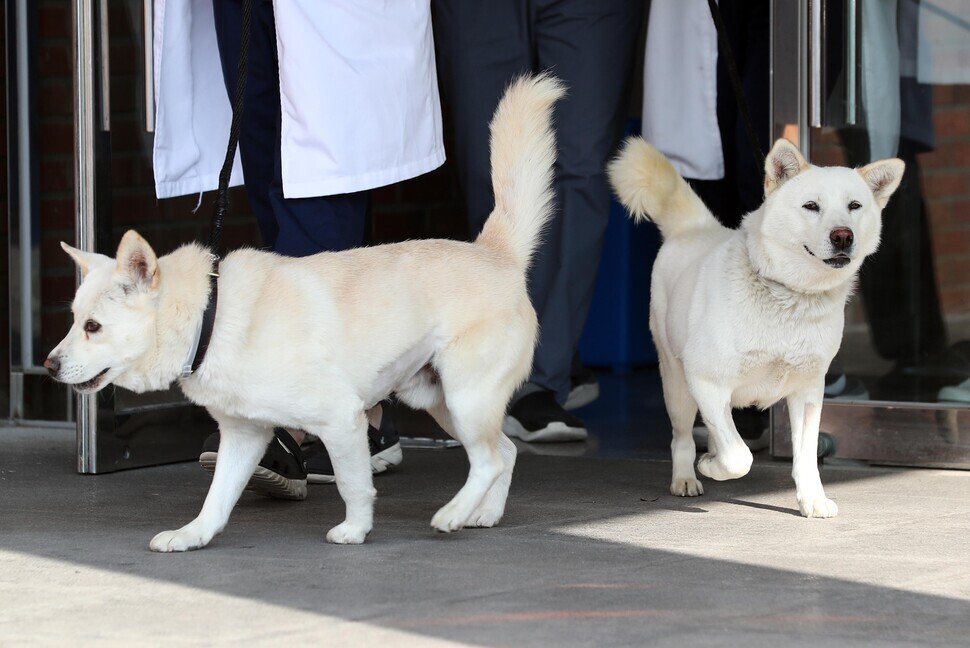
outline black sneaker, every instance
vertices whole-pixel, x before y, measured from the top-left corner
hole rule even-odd
[[[306,497],[307,475],[303,456],[299,446],[290,434],[279,428],[275,428],[274,435],[247,486],[247,490],[279,499],[302,500]],[[205,439],[199,461],[203,469],[210,474],[214,474],[217,460],[220,436],[217,431]]]
[[[400,443],[399,435],[388,422],[388,417],[385,411],[380,430],[368,425],[368,436],[371,458],[371,467],[374,474],[384,473],[388,468],[400,465],[403,460],[403,454]],[[309,437],[302,447],[303,453],[306,458],[307,479],[308,483],[319,484],[329,484],[335,482],[333,467],[328,453],[322,441],[315,437]]]
[[[570,378],[570,390],[566,401],[563,406],[565,410],[574,410],[589,404],[596,400],[600,394],[600,388],[598,380],[594,372],[584,367],[577,367],[573,372]]]
[[[503,422],[503,431],[507,436],[529,442],[552,442],[581,441],[586,439],[588,435],[584,422],[567,412],[555,399],[552,391],[542,390],[527,394],[513,404]]]

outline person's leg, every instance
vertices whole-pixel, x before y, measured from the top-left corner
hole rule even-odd
[[[543,0],[537,3],[535,35],[539,69],[548,69],[564,80],[570,92],[555,110],[558,150],[555,189],[559,212],[552,234],[540,246],[529,286],[540,321],[540,340],[530,382],[554,393],[561,404],[569,392],[571,362],[585,323],[598,270],[603,240],[609,216],[611,194],[605,175],[605,165],[619,143],[628,109],[627,99],[637,40],[642,21],[643,3],[636,0],[603,0],[594,4],[583,0]]]
[[[913,141],[901,138],[897,156],[906,163],[906,173],[896,192],[882,213],[882,233],[879,251],[867,260],[859,277],[865,310],[871,327],[873,344],[882,358],[894,360],[901,367],[911,367],[946,348],[946,330],[942,317],[933,262],[932,242],[922,190],[921,171]]]
[[[527,0],[433,0],[432,8],[439,82],[444,102],[453,125],[454,158],[467,208],[470,239],[477,236],[494,206],[489,155],[489,123],[505,88],[515,75],[533,71],[532,52]]]
[[[272,3],[267,0],[256,0],[251,25],[246,87],[243,116],[240,130],[239,149],[245,180],[247,198],[255,215],[266,247],[273,249],[277,241],[278,226],[269,193],[274,174],[274,159],[279,157],[279,141],[275,126],[279,119],[280,105],[279,85]],[[225,84],[231,102],[234,98],[240,49],[242,0],[213,0],[216,33]]]
[[[530,0],[501,0],[490,2],[483,0],[433,0],[437,57],[442,95],[454,126],[454,156],[467,205],[470,239],[476,238],[494,205],[489,156],[489,123],[505,87],[518,74],[537,71],[534,42],[535,3]],[[528,384],[518,393],[503,427],[506,434],[529,440],[559,440],[563,432],[570,434],[569,426],[549,434],[549,424],[561,426],[564,412],[550,395],[552,419],[544,415],[544,407],[537,417],[530,403],[551,393],[539,385]],[[561,231],[560,219],[556,216],[543,231],[543,246],[558,251]],[[525,426],[518,424],[518,409],[525,406],[530,410]],[[530,279],[530,296],[536,304]],[[586,430],[580,430],[582,439]]]
[[[770,9],[768,0],[746,0],[736,4],[738,24],[740,59],[739,63],[741,79],[761,157],[766,156],[772,143],[770,139]],[[760,207],[764,197],[764,182],[763,165],[753,151],[740,110],[735,123],[735,133],[738,206],[742,216]]]
[[[268,0],[255,0],[250,36],[246,93],[240,135],[240,151],[248,200],[257,218],[266,246],[287,256],[303,256],[323,251],[336,251],[361,246],[369,205],[369,192],[287,200],[283,195],[280,156],[280,126],[281,120],[279,66],[276,45],[276,30],[272,2]],[[241,0],[213,0],[217,37],[227,91],[232,99],[236,83],[241,31]]]
[[[562,441],[586,439],[587,433],[582,421],[565,410],[571,388],[573,361],[592,298],[610,207],[611,193],[605,176],[605,165],[619,142],[627,110],[629,82],[642,20],[642,3],[637,0],[611,0],[595,3],[578,0],[534,0],[532,17],[538,70],[549,70],[565,82],[569,93],[556,107],[557,162],[554,189],[558,213],[544,233],[529,279],[529,291],[539,319],[540,333],[531,378],[516,394],[503,427],[506,434],[528,441]]]
[[[368,212],[370,207],[370,191],[310,198],[288,199],[283,197],[281,177],[277,166],[277,173],[269,192],[271,203],[280,228],[274,251],[287,256],[302,257],[325,251],[339,251],[359,247],[363,243]]]

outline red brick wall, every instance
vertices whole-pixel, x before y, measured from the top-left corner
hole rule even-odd
[[[934,151],[918,155],[923,181],[923,195],[927,205],[933,242],[933,254],[944,318],[970,314],[970,86],[935,86],[934,91],[934,122],[936,145]],[[845,165],[845,156],[836,132],[832,128],[813,132],[813,163],[823,165]],[[852,313],[855,320],[861,317],[861,311]]]
[[[970,313],[970,86],[941,86],[934,89],[934,123],[936,135],[936,150],[918,157],[923,171],[924,193],[930,217],[942,306],[946,315],[965,314]]]

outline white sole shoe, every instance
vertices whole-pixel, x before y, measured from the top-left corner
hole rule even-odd
[[[507,436],[531,443],[581,441],[589,437],[586,428],[571,427],[562,422],[553,422],[542,428],[534,431],[530,431],[523,427],[517,419],[507,415],[504,419],[502,429]]]
[[[600,394],[600,387],[598,382],[580,384],[572,388],[569,393],[566,401],[563,406],[565,410],[573,410],[588,405],[597,399]]]

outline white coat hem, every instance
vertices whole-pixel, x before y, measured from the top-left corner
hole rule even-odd
[[[176,180],[156,181],[156,193],[157,199],[162,199],[194,194],[198,194],[218,188],[219,173],[206,175],[186,177]],[[243,185],[241,174],[234,174],[230,182],[230,187]]]
[[[420,176],[441,166],[445,160],[445,151],[441,147],[426,158],[395,167],[351,176],[328,178],[324,180],[303,182],[286,182],[284,168],[283,198],[307,198],[350,193],[373,189]]]

